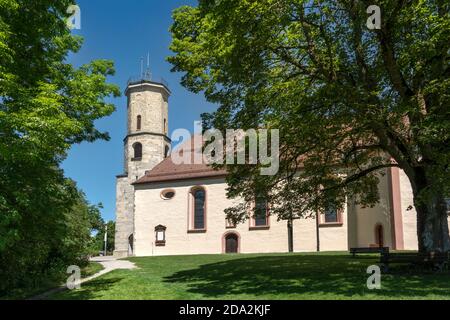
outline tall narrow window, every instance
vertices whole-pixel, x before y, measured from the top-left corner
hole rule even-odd
[[[134,237],[132,233],[130,236],[129,234],[128,241],[128,254],[129,256],[133,255],[134,245]]]
[[[137,130],[141,130],[141,123],[142,119],[141,115],[138,115],[137,118]]]
[[[259,226],[267,226],[268,224],[268,206],[267,201],[265,197],[261,196],[257,197],[255,201],[254,216],[254,226],[258,227]]]
[[[202,188],[197,188],[192,191],[193,201],[193,226],[194,230],[200,230],[205,229],[205,212],[206,194],[204,189]]]
[[[167,121],[168,120],[164,119],[164,124],[163,131],[164,129],[164,134],[167,134]]]
[[[170,147],[166,145],[164,151],[164,158],[167,158],[169,156],[170,148]]]
[[[134,153],[134,160],[138,160],[142,159],[142,144],[140,143],[136,143],[133,145]]]

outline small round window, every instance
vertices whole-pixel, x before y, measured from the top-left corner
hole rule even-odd
[[[175,195],[175,191],[173,190],[164,190],[163,192],[162,190],[161,196],[164,200],[168,200],[172,199]]]

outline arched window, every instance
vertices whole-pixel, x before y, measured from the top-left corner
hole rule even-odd
[[[141,115],[138,115],[137,118],[137,130],[141,130],[141,125],[142,119]]]
[[[134,160],[138,160],[142,159],[142,144],[140,143],[136,143],[133,145],[134,153]]]
[[[190,193],[191,200],[191,210],[190,214],[191,218],[191,225],[190,229],[194,231],[197,230],[206,230],[206,193],[205,188],[197,187],[192,189]]]
[[[268,204],[266,198],[263,196],[259,196],[255,198],[254,217],[254,227],[263,227],[268,226]]]
[[[133,255],[134,249],[134,237],[132,233],[130,236],[129,234],[128,241],[128,255],[131,256]]]

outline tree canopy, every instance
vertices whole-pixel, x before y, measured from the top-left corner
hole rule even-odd
[[[445,199],[450,194],[450,113],[448,108],[450,93],[449,65],[450,21],[448,1],[438,0],[392,0],[368,1],[358,0],[326,1],[310,0],[206,1],[200,0],[197,7],[183,6],[173,13],[171,50],[176,54],[167,59],[173,64],[173,71],[183,72],[182,84],[193,92],[203,92],[208,100],[219,105],[217,112],[202,115],[206,128],[227,129],[266,127],[280,129],[280,172],[274,176],[260,176],[257,166],[228,165],[228,195],[233,198],[244,197],[246,204],[228,209],[228,217],[243,221],[248,215],[248,204],[254,198],[255,190],[265,190],[278,218],[301,217],[331,205],[340,208],[349,200],[364,206],[372,206],[379,200],[378,185],[381,176],[389,167],[400,167],[411,181],[418,222],[419,247],[421,251],[450,250]],[[372,30],[367,27],[367,8],[374,3],[381,8],[381,28]]]
[[[68,53],[77,53],[81,46],[82,38],[72,35],[66,24],[67,8],[74,2],[69,0],[0,0],[0,245],[1,291],[8,287],[23,284],[26,278],[36,279],[56,266],[75,264],[86,254],[87,242],[93,227],[84,217],[89,216],[89,206],[73,182],[65,178],[59,166],[73,144],[85,141],[92,142],[98,139],[109,139],[108,133],[97,131],[94,124],[95,120],[111,114],[115,107],[104,100],[108,97],[120,95],[119,88],[115,85],[107,83],[107,77],[114,74],[113,62],[105,60],[97,60],[77,68],[67,62]]]

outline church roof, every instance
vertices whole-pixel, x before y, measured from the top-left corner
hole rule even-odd
[[[143,184],[161,182],[183,180],[214,177],[222,177],[226,175],[226,170],[215,170],[210,166],[204,163],[195,165],[193,159],[195,150],[193,137],[191,139],[175,149],[175,150],[172,154],[157,165],[151,170],[147,171],[145,175],[133,183],[136,184]],[[191,164],[184,164],[186,163],[178,164],[174,163],[173,158],[172,159],[174,153],[182,155],[181,147],[191,151]],[[189,149],[185,147],[190,143]]]

